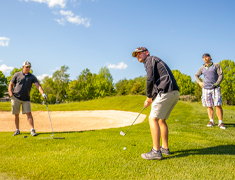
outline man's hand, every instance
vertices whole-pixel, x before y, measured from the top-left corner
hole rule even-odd
[[[204,84],[203,82],[199,82],[200,87],[203,88]]]
[[[213,90],[214,89],[218,87],[218,84],[216,83],[212,85]]]
[[[152,98],[147,98],[144,104],[144,107],[147,108],[152,102]]]
[[[45,100],[47,99],[47,96],[44,92],[42,95]]]

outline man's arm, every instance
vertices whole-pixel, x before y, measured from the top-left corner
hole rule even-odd
[[[15,84],[11,82],[9,84],[8,91],[11,98],[13,95],[13,88]]]
[[[222,83],[223,77],[223,72],[221,66],[217,63],[215,64],[217,71],[218,77],[218,81],[217,79],[216,84],[217,86],[220,85],[221,81]]]
[[[202,73],[203,65],[195,75],[195,79],[198,84],[199,84],[202,89],[204,85],[204,84],[205,83],[201,82],[199,78],[202,74]]]
[[[43,89],[39,83],[40,82],[35,82],[37,83],[34,83],[39,92],[41,93],[45,100],[46,98],[47,100],[47,95],[45,94]]]

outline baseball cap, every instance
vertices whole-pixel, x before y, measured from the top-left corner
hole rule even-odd
[[[29,61],[25,61],[23,64],[23,66],[27,66],[25,67],[30,66],[31,66],[31,63]]]
[[[135,53],[140,52],[148,51],[148,49],[144,47],[139,47],[135,49],[135,50],[132,54],[133,57],[136,57],[138,55]]]
[[[202,59],[205,55],[205,57],[211,57],[210,54],[206,53],[204,55],[203,53]],[[211,60],[212,60],[212,59],[211,58]]]

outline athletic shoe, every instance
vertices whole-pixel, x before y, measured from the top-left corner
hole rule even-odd
[[[216,124],[213,122],[211,120],[207,126],[208,127],[212,127]]]
[[[168,149],[166,149],[162,148],[162,145],[160,148],[161,153],[166,155],[170,155],[169,147]]]
[[[34,131],[36,130],[31,130],[31,135],[33,136],[37,136],[36,132]]]
[[[141,154],[141,156],[143,159],[150,160],[159,160],[163,158],[161,151],[157,151],[152,148],[150,152]]]
[[[218,125],[221,129],[226,129],[226,128],[223,123],[222,123]]]
[[[21,134],[20,133],[20,131],[18,130],[16,130],[13,135],[14,136]]]

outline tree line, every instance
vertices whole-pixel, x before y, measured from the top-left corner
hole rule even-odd
[[[88,68],[84,69],[76,79],[77,80],[70,80],[67,71],[69,67],[64,65],[58,70],[53,73],[52,77],[47,76],[40,82],[45,92],[48,96],[48,102],[52,104],[64,102],[69,101],[82,101],[105,97],[107,96],[124,95],[146,95],[146,76],[142,76],[132,79],[127,80],[126,78],[120,80],[114,85],[112,75],[107,67],[103,67],[99,70],[98,74],[93,73],[92,74]],[[235,81],[235,63],[230,60],[224,60],[219,63],[222,68],[224,74],[224,78],[221,84],[221,91],[224,103],[226,104],[235,105],[235,95],[234,91]],[[182,100],[199,101],[201,100],[202,92],[201,88],[196,81],[193,82],[190,76],[182,73],[178,70],[171,70],[177,82]],[[5,91],[7,91],[7,87],[14,74],[17,72],[22,71],[22,68],[14,68],[10,73],[10,74],[7,78],[0,70],[0,97],[3,97]],[[31,101],[35,103],[40,103],[44,100],[41,95],[38,91],[35,86],[32,86],[31,95]],[[33,73],[33,70],[30,71]]]

